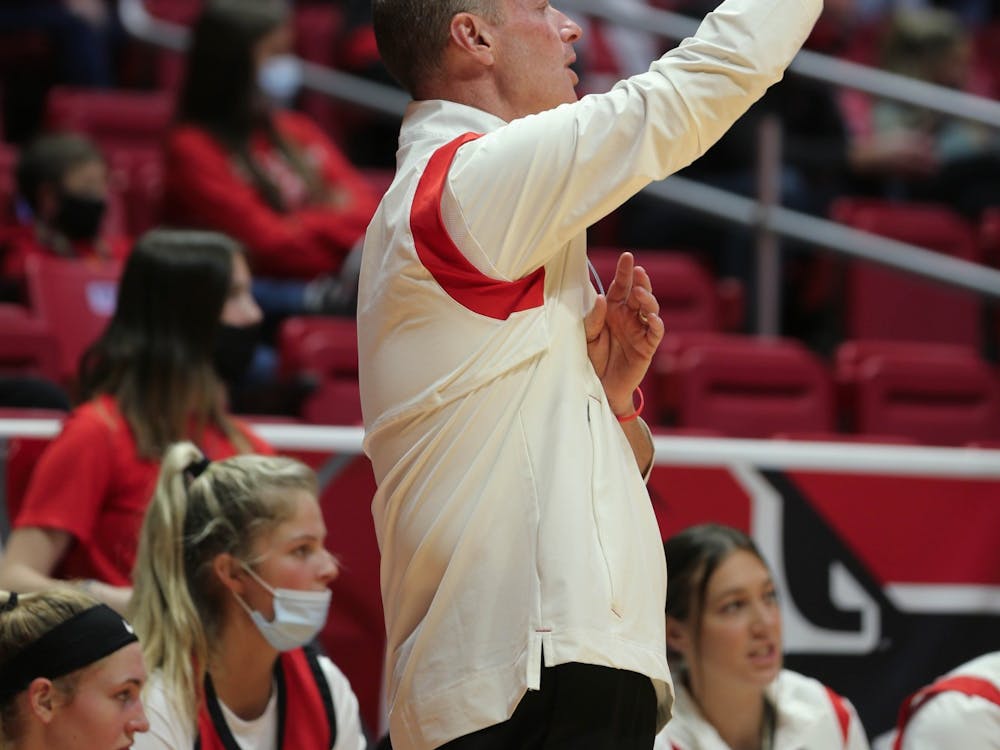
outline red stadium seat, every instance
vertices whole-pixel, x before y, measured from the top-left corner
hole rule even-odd
[[[357,379],[343,378],[328,378],[321,381],[316,390],[307,397],[301,409],[301,416],[306,422],[314,424],[341,425],[357,426],[362,424],[362,416],[359,385]]]
[[[105,153],[109,163],[112,194],[122,203],[121,230],[126,236],[135,237],[160,224],[164,169],[162,151],[159,146],[153,148],[115,148]]]
[[[59,377],[59,352],[56,341],[46,324],[41,320],[31,315],[28,310],[18,305],[8,304],[0,304],[0,371],[9,374],[30,374],[55,379]]]
[[[278,336],[279,370],[282,377],[289,378],[299,373],[310,373],[321,378],[347,377],[356,379],[358,368],[357,338],[356,321],[352,318],[318,317],[295,317],[284,320]]]
[[[837,357],[837,380],[849,395],[847,404],[853,415],[854,426],[859,432],[901,434],[925,443],[954,445],[1000,438],[1000,384],[995,373],[974,351],[954,346],[929,344],[902,346],[870,343],[860,349],[850,343],[842,345]]]
[[[46,323],[56,340],[59,351],[58,375],[60,380],[70,382],[77,372],[79,358],[90,344],[100,335],[114,311],[121,268],[118,263],[69,260],[35,255],[27,259],[28,292],[32,307],[37,316]]]
[[[115,91],[57,87],[50,91],[47,103],[46,119],[49,130],[80,132],[92,138],[105,152],[135,148],[142,149],[159,148],[171,122],[173,111],[173,95],[166,92]]]
[[[204,0],[145,0],[144,4],[148,12],[157,19],[183,25],[191,25],[196,20],[204,4]]]
[[[846,336],[856,339],[895,339],[960,343],[978,348],[981,336],[980,303],[974,294],[952,289],[869,263],[854,260],[849,267],[847,286]],[[831,215],[834,220],[858,229],[934,250],[969,261],[979,262],[980,256],[973,230],[956,214],[944,207],[932,205],[901,205],[883,201],[860,199],[839,199],[832,208]]]
[[[359,388],[357,377],[358,359],[356,321],[352,318],[308,317],[288,318],[282,325],[278,335],[279,372],[281,377],[290,378],[302,374],[309,374],[319,378],[319,385],[306,399],[301,408],[301,418],[308,422],[318,424],[359,425],[362,421]]]
[[[0,225],[12,222],[15,217],[15,197],[17,192],[16,177],[15,173],[18,156],[16,149],[8,144],[0,143]]]
[[[714,337],[706,336],[678,347],[674,356],[660,360],[662,381],[676,393],[676,417],[678,426],[718,430],[734,437],[768,437],[780,432],[831,432],[833,428],[832,383],[822,364],[798,342],[784,339],[768,340],[719,335]]]

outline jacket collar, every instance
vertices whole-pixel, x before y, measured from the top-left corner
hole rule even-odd
[[[492,114],[476,108],[454,102],[442,100],[413,101],[407,107],[400,133],[399,144],[401,149],[411,145],[415,142],[429,138],[453,137],[456,132],[488,133],[507,124],[504,120]]]

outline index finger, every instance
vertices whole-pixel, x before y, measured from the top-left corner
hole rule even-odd
[[[622,302],[627,298],[631,290],[633,280],[634,262],[634,256],[629,252],[625,252],[620,255],[617,265],[614,278],[608,290],[607,299],[609,303]]]

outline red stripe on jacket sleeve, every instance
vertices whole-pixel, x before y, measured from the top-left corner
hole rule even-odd
[[[490,278],[477,269],[461,252],[447,233],[442,216],[441,205],[447,174],[458,148],[481,135],[472,133],[466,133],[438,149],[432,156],[418,184],[411,209],[410,224],[418,258],[446,293],[465,308],[491,318],[505,321],[513,313],[543,306],[544,268],[539,268],[521,279],[507,281]]]
[[[972,676],[956,675],[957,676],[943,678],[908,697],[901,706],[897,723],[897,733],[893,746],[893,750],[901,750],[905,730],[910,719],[915,712],[929,700],[935,696],[945,692],[957,692],[969,696],[981,697],[1000,706],[1000,689],[989,681],[982,678]]]

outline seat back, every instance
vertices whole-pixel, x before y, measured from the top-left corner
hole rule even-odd
[[[358,351],[356,321],[352,318],[318,317],[291,317],[283,322],[278,336],[279,367],[281,375],[286,378],[301,373],[308,373],[324,378],[356,377],[358,370]]]
[[[56,340],[45,323],[32,315],[24,308],[19,305],[1,303],[0,308],[0,373],[23,375],[36,375],[52,379],[59,379],[59,358]]]
[[[734,336],[719,336],[712,338],[708,337],[681,350],[673,363],[673,369],[663,375],[676,383],[678,424],[682,427],[713,429],[734,437],[769,437],[777,433],[810,432],[829,432],[833,430],[832,384],[829,375],[816,357],[797,342],[785,339],[763,340]]]
[[[134,148],[144,149],[159,148],[170,125],[173,114],[173,95],[167,92],[113,91],[56,87],[50,91],[47,102],[46,118],[48,129],[78,132],[87,135],[106,153],[114,150]]]
[[[76,374],[80,357],[88,346],[99,337],[115,309],[118,281],[122,270],[120,264],[110,261],[72,260],[34,255],[26,260],[29,299],[36,316],[44,321],[55,338],[59,353],[58,378],[64,382],[70,382]]]
[[[0,143],[0,225],[10,223],[15,217],[15,206],[14,202],[17,191],[15,173],[18,156],[16,149],[8,144]]]
[[[852,378],[854,422],[859,432],[905,435],[925,444],[959,445],[975,441],[987,441],[1000,438],[1000,380],[995,372],[972,351],[955,353],[955,347],[928,345],[922,348],[890,349],[870,352],[850,369],[838,360],[838,379]]]
[[[846,336],[855,339],[893,339],[948,342],[978,347],[981,339],[981,304],[974,294],[948,288],[936,283],[862,261],[852,261],[849,266],[847,282]],[[963,219],[946,207],[933,205],[909,205],[862,199],[839,199],[832,208],[831,216],[836,221],[861,230],[934,250],[963,260],[978,262],[980,258],[974,231]]]

